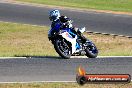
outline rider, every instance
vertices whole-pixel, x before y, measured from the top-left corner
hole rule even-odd
[[[49,15],[49,18],[51,22],[52,20],[51,28],[54,28],[56,24],[61,24],[61,29],[67,28],[68,27],[72,29],[73,29],[74,32],[78,32],[79,34],[79,32],[83,33],[85,30],[85,28],[82,28],[80,29],[72,26],[71,22],[72,22],[68,17],[64,16],[60,16],[60,14],[59,10],[52,10]],[[72,43],[72,55],[76,50],[76,41],[77,37],[71,39],[64,36],[63,35],[64,38],[68,40],[68,41]]]

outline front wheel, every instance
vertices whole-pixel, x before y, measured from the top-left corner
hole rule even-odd
[[[65,39],[56,39],[54,42],[54,47],[56,51],[61,57],[65,59],[69,59],[71,56],[71,50],[69,45],[67,44]]]
[[[85,51],[86,51],[86,56],[90,58],[96,58],[98,54],[98,50],[96,46],[95,45],[95,44],[91,43],[93,42],[90,42],[87,47]]]

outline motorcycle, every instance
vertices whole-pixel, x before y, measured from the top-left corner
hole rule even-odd
[[[78,32],[74,32],[74,31],[71,26],[72,26],[72,22],[70,22],[69,25],[69,27],[64,28],[60,30],[61,26],[60,24],[56,24],[54,28],[51,28],[48,32],[48,37],[49,39],[52,43],[53,44],[56,51],[61,57],[65,59],[69,59],[72,56],[83,56],[85,55],[90,58],[96,58],[98,54],[98,50],[94,43],[88,39],[82,34],[84,33]],[[72,53],[72,43],[67,40],[64,36],[65,35],[70,38],[72,39],[76,37],[76,52]]]

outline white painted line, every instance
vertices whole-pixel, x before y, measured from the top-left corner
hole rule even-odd
[[[0,59],[25,59],[29,57],[27,57],[0,57]]]
[[[97,58],[116,58],[127,57],[131,57],[132,59],[132,56],[97,56]]]
[[[97,56],[98,58],[102,58],[111,57],[111,58],[116,57],[132,57],[132,56]]]
[[[7,83],[25,83],[23,84],[32,83],[76,83],[76,81],[26,81],[24,82],[0,82],[0,84]],[[132,83],[132,80],[131,81]]]
[[[0,22],[9,23],[16,24],[20,24],[30,26],[43,27],[47,26],[46,25],[42,26],[38,25],[28,24],[19,23],[13,22],[4,21],[0,21]]]
[[[0,57],[0,59],[20,59],[33,58],[31,57],[35,58],[33,56],[29,57],[31,56],[27,57],[29,56],[25,57]],[[123,57],[131,57],[132,59],[132,56],[97,56],[97,58],[111,58],[120,57],[118,58]],[[71,58],[89,58],[86,56],[71,56]],[[53,55],[53,57],[54,57],[54,56]],[[45,56],[45,58],[46,58],[46,57]],[[47,58],[48,58],[48,57],[47,56]]]
[[[27,81],[23,82],[0,82],[0,84],[7,83],[25,83],[23,84],[32,83],[43,83],[41,82],[46,83],[75,83],[77,81]]]
[[[117,58],[126,57],[127,58],[128,57],[132,58],[132,56],[97,56],[97,58]],[[89,58],[86,56],[71,56],[71,58]]]

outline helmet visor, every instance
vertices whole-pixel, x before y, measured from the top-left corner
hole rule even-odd
[[[50,21],[54,21],[58,18],[56,16],[53,16],[49,17]]]

